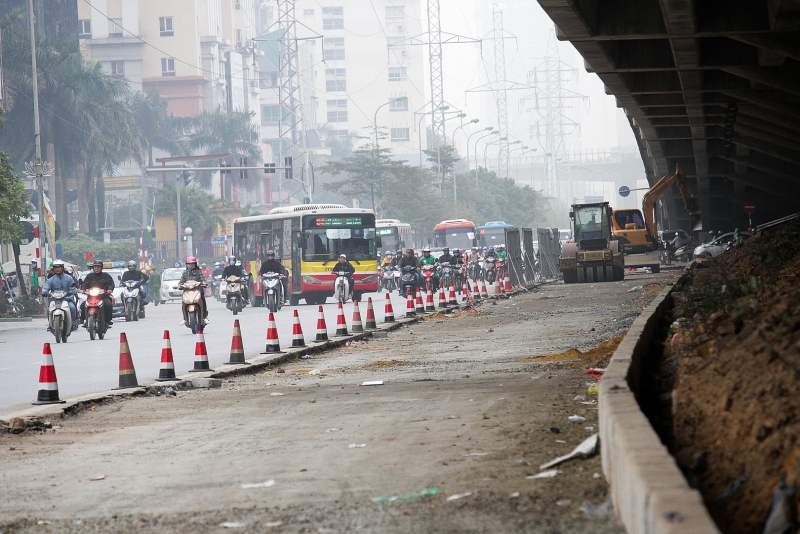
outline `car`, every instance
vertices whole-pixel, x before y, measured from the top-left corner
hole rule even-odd
[[[728,232],[716,238],[710,242],[699,246],[694,249],[694,256],[698,258],[709,258],[717,256],[724,252],[734,239],[734,232]],[[749,232],[744,231],[739,233],[744,241],[753,235]]]
[[[183,292],[177,288],[184,269],[174,268],[168,268],[163,271],[161,276],[162,282],[160,290],[160,303],[163,304],[168,301],[181,301],[182,299]]]

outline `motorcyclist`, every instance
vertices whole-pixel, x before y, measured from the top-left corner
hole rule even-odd
[[[337,264],[332,268],[332,274],[339,276],[340,275],[344,274],[347,278],[349,286],[349,292],[351,295],[353,294],[354,282],[352,275],[354,274],[355,270],[352,264],[348,262],[345,254],[340,254]]]
[[[743,240],[743,238],[738,228],[735,228],[734,233],[733,242],[734,246],[738,246],[742,244]]]
[[[489,246],[485,253],[485,258],[494,258],[498,260],[499,256],[496,251],[494,246]]]
[[[186,258],[186,268],[182,274],[178,286],[180,289],[186,281],[192,280],[203,283],[205,283],[205,277],[202,271],[198,266],[196,257],[191,256]],[[208,319],[208,309],[204,291],[200,291],[200,297],[202,301],[204,312],[204,324],[208,324],[210,322]],[[185,320],[180,324],[185,326]]]
[[[276,256],[274,251],[271,250],[266,252],[266,260],[263,262],[259,271],[259,276],[263,276],[266,272],[274,272],[281,275],[281,281],[283,288],[283,295],[285,303],[289,301],[288,275],[288,271],[286,268]]]
[[[211,273],[206,264],[207,263],[202,263],[201,266],[201,270],[206,278],[207,279],[210,277]]]
[[[45,296],[51,291],[66,291],[70,297],[67,300],[71,315],[72,325],[72,331],[78,330],[77,313],[77,309],[75,303],[75,297],[77,293],[76,283],[73,277],[65,272],[65,263],[61,260],[55,260],[53,263],[53,275],[47,279],[42,289],[43,296]],[[52,328],[48,326],[47,330],[52,332]]]
[[[441,255],[439,256],[438,261],[439,264],[444,263],[448,263],[453,264],[454,258],[452,254],[450,254],[450,250],[448,247],[444,247]]]
[[[84,277],[82,285],[82,290],[86,290],[97,287],[107,292],[103,297],[103,306],[106,326],[112,326],[112,305],[111,295],[116,284],[113,279],[109,274],[103,272],[103,262],[99,260],[95,260],[92,264],[92,271]],[[82,317],[86,317],[85,301],[81,306]]]
[[[222,279],[223,283],[229,276],[234,276],[242,278],[243,282],[241,285],[243,302],[249,305],[249,287],[247,282],[245,281],[248,277],[248,275],[244,274],[240,261],[237,267],[237,258],[231,255],[228,259],[228,264],[222,271]]]
[[[126,263],[127,271],[121,276],[120,287],[124,286],[124,282],[132,280],[140,282],[141,289],[139,294],[141,306],[143,306],[147,303],[145,291],[146,291],[145,286],[149,279],[148,275],[138,270],[136,262],[131,260]]]
[[[495,250],[497,258],[505,260],[507,257],[507,252],[505,251],[505,247],[504,243],[499,245],[498,244]]]
[[[384,254],[383,258],[380,264],[381,269],[391,265],[394,259],[392,255],[391,251],[387,250]]]
[[[402,250],[398,249],[395,254],[394,258],[392,259],[391,266],[393,268],[397,268],[399,264],[403,257]]]
[[[437,262],[436,258],[431,255],[431,248],[427,246],[422,249],[422,256],[419,260],[421,266],[429,265],[436,266]],[[432,277],[433,288],[434,291],[438,290],[439,278],[435,271]]]
[[[670,244],[673,252],[686,245],[690,243],[691,239],[683,237],[683,232],[679,231],[675,233],[675,237],[671,240]]]
[[[214,269],[212,272],[211,277],[221,276],[223,272],[222,262],[215,262]]]
[[[421,284],[421,275],[419,272],[420,266],[420,260],[414,253],[414,249],[408,248],[404,257],[402,257],[398,263],[398,267],[401,271],[407,266],[414,267],[415,281],[415,290],[419,288]],[[402,286],[399,290],[399,295],[403,298],[402,290]]]

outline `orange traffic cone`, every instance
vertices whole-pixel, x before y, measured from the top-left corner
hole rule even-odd
[[[268,328],[267,333],[265,353],[281,353],[276,323],[274,318],[274,314],[270,311],[268,319]]]
[[[510,293],[512,292],[512,288],[510,276],[510,274],[508,271],[505,273],[504,282],[504,288],[503,288],[505,293]]]
[[[67,402],[59,399],[57,380],[50,344],[44,342],[43,351],[43,359],[40,369],[38,394],[37,401],[31,404],[38,405]]]
[[[496,297],[500,296],[502,293],[502,280],[497,277],[495,278],[494,287],[494,294],[492,294]]]
[[[239,320],[237,318],[234,322],[233,331],[229,361],[224,363],[233,365],[250,364],[245,361],[244,352]]]
[[[468,291],[468,284],[466,278],[465,278],[462,283],[461,296],[461,301],[463,302],[466,300]]]
[[[120,347],[119,370],[119,387],[115,389],[121,389],[139,387],[126,335],[124,332],[120,334]]]
[[[433,291],[426,293],[426,299],[424,311],[427,312],[435,312],[435,306],[433,298]]]
[[[337,325],[336,336],[340,337],[349,336],[348,331],[344,314],[343,307],[342,303],[340,301],[338,304]]]
[[[416,291],[415,304],[416,310],[414,310],[418,313],[423,313],[426,311],[425,310],[422,298],[421,290],[417,289]]]
[[[214,370],[209,368],[208,355],[203,332],[203,325],[198,324],[196,328],[196,340],[195,355],[194,368],[189,372],[205,372],[212,371]]]
[[[438,308],[441,309],[446,309],[447,307],[447,302],[446,300],[443,286],[439,286],[438,297]]]
[[[448,304],[450,306],[458,306],[458,303],[453,283],[451,282],[449,287]]]
[[[358,301],[354,301],[354,307],[352,323],[351,330],[354,333],[359,333],[364,332],[364,329],[359,307]]]
[[[480,290],[480,286],[476,277],[473,280],[472,287],[473,297],[475,301],[480,301],[481,299]]]
[[[318,312],[318,319],[317,326],[315,342],[325,342],[329,341],[327,330],[326,322],[324,316],[323,306],[320,305]]]
[[[412,290],[413,289],[409,289],[407,296],[407,304],[405,317],[409,318],[410,317],[416,317],[416,312]]]
[[[384,318],[384,323],[394,323],[395,321],[391,300],[390,293],[386,293],[386,300]]]
[[[481,282],[480,294],[481,298],[483,298],[488,299],[489,297],[488,293],[485,279],[484,278]]]
[[[172,381],[176,380],[176,377],[172,350],[169,331],[165,330],[163,335],[164,345],[161,354],[161,363],[159,377],[155,380],[160,381]]]
[[[373,307],[373,303],[371,297],[368,297],[368,303],[366,320],[365,327],[368,330],[373,330],[377,329],[376,320]]]
[[[299,318],[298,311],[294,309],[294,320],[292,334],[292,347],[305,347],[304,338]]]

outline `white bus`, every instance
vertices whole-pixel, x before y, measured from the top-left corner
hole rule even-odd
[[[376,230],[376,235],[380,240],[380,249],[387,250],[394,252],[397,250],[404,250],[414,246],[415,240],[415,236],[410,224],[404,223],[396,219],[380,219],[375,222]]]

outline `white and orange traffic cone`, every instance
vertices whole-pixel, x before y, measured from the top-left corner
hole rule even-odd
[[[467,278],[465,278],[462,283],[461,296],[460,294],[461,300],[462,302],[466,301],[468,290],[468,283],[466,279]]]
[[[473,279],[472,287],[473,297],[475,301],[479,301],[481,300],[480,291],[480,287],[477,278]]]
[[[292,342],[292,347],[305,347],[304,337],[300,323],[298,311],[294,309],[293,319]]]
[[[268,327],[267,331],[265,353],[281,353],[276,323],[275,321],[274,314],[270,311],[268,319]]]
[[[444,290],[444,287],[440,285],[438,292],[438,308],[441,309],[446,309],[447,307],[447,303]]]
[[[501,296],[502,292],[502,281],[499,277],[499,276],[495,278],[493,296],[496,297]]]
[[[406,313],[405,316],[407,318],[412,317],[416,317],[416,311],[414,302],[413,291],[412,289],[409,289],[407,295]]]
[[[422,298],[421,290],[417,289],[416,292],[415,303],[416,313],[420,314],[425,312],[425,310]]]
[[[384,323],[394,323],[395,319],[392,305],[391,300],[390,293],[386,293],[386,299],[384,317]]]
[[[368,297],[368,303],[366,321],[365,325],[365,329],[369,330],[373,330],[377,329],[376,319],[374,312],[373,303],[371,297]]]
[[[56,373],[51,349],[49,343],[44,343],[43,350],[43,359],[40,369],[38,394],[37,401],[32,403],[36,405],[63,403],[67,402],[59,399],[59,394]]]
[[[354,305],[352,322],[351,331],[354,333],[360,333],[364,332],[364,328],[362,320],[358,301],[354,301]]]
[[[208,356],[206,344],[204,338],[203,325],[197,325],[196,330],[196,340],[195,353],[194,368],[189,372],[204,372],[213,371],[209,366]]]
[[[165,329],[163,336],[163,345],[162,349],[159,376],[156,380],[159,381],[173,381],[177,380],[176,375],[169,331]]]
[[[512,292],[512,287],[511,283],[510,274],[507,270],[504,279],[504,293],[508,293],[507,294]]]
[[[486,299],[490,298],[489,297],[488,293],[485,279],[482,279],[481,282],[480,293],[480,297]]]
[[[432,291],[426,293],[426,299],[424,311],[427,312],[435,312],[436,308],[435,309],[435,304],[433,298],[433,292]]]
[[[124,332],[120,334],[120,347],[119,370],[119,387],[116,389],[121,389],[139,387],[126,335]]]
[[[324,315],[323,306],[320,305],[318,311],[318,320],[317,325],[315,342],[325,342],[329,341],[326,323]]]
[[[458,303],[453,283],[451,281],[449,288],[448,302],[448,306],[458,306]]]
[[[240,324],[239,320],[237,318],[234,322],[230,354],[230,360],[226,364],[234,365],[249,364],[245,360]]]
[[[340,301],[338,304],[337,319],[337,325],[336,336],[340,337],[349,336],[347,327],[344,313],[343,309],[343,305]]]

